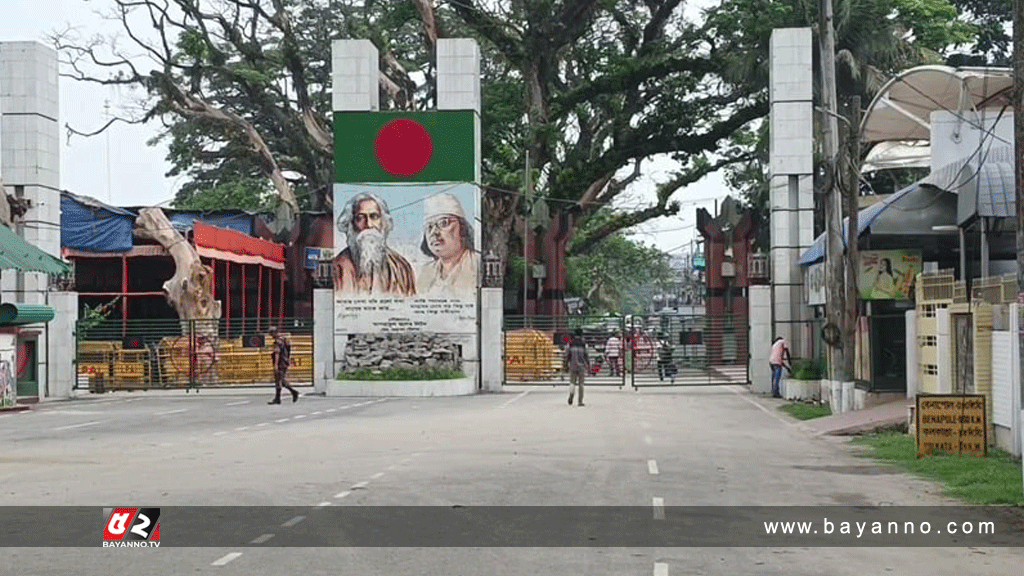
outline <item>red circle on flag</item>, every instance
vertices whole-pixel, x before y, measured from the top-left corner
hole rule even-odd
[[[432,152],[432,144],[429,133],[421,124],[411,119],[400,118],[391,121],[384,125],[377,134],[374,145],[374,152],[376,160],[383,170],[394,176],[403,177],[410,177],[420,172],[429,162]]]

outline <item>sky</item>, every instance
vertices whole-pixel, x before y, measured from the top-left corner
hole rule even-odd
[[[111,113],[116,114],[131,103],[131,93],[62,77],[60,81],[61,169],[61,187],[65,190],[122,206],[167,205],[182,182],[181,178],[167,178],[166,145],[151,146],[146,143],[160,133],[157,125],[128,125],[116,123],[101,135],[92,137],[68,136],[63,126],[68,125],[81,132],[94,132],[107,121],[106,102]],[[84,36],[116,34],[120,27],[101,18],[96,12],[110,8],[105,0],[3,0],[3,16],[0,20],[0,41],[36,40],[49,45],[48,36],[55,31],[73,26]],[[681,256],[696,236],[696,211],[700,206],[713,211],[716,200],[722,200],[728,191],[720,175],[712,175],[673,195],[682,205],[679,215],[650,221],[633,229],[633,238]],[[628,195],[617,204],[621,207],[646,205],[654,202],[654,185],[669,178],[672,162],[666,158],[645,162],[642,178],[629,189]]]

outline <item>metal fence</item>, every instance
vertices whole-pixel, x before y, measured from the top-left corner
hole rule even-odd
[[[78,321],[76,328],[76,363],[78,376],[75,387],[95,392],[168,388],[195,388],[207,386],[273,385],[271,357],[273,339],[266,333],[272,324],[267,319],[229,320],[222,320],[111,320],[97,323],[86,320]],[[285,318],[278,325],[291,344],[291,365],[288,372],[288,381],[297,384],[312,383],[313,337],[313,320],[308,318]]]
[[[571,316],[559,317],[537,316],[506,316],[504,320],[503,351],[504,383],[508,384],[527,385],[556,385],[568,382],[567,374],[563,369],[562,354],[565,346],[576,329],[581,329],[592,360],[591,373],[586,380],[587,385],[622,387],[627,384],[626,373],[618,363],[610,363],[605,360],[604,350],[608,334],[617,331],[621,333],[625,328],[624,319],[618,316]]]
[[[744,384],[748,382],[748,324],[745,316],[730,316],[658,314],[647,316],[628,316],[506,317],[503,335],[504,383],[510,384],[555,385],[568,382],[563,363],[563,352],[573,333],[580,328],[591,359],[591,368],[586,385],[624,387]]]

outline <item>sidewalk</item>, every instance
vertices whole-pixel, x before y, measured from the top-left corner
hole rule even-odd
[[[908,415],[908,406],[912,405],[913,399],[903,399],[862,410],[857,410],[809,420],[801,423],[815,435],[852,435],[870,432],[880,428],[889,427],[907,423]]]

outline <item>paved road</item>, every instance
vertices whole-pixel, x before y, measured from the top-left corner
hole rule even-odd
[[[267,392],[120,393],[44,405],[30,412],[0,416],[0,505],[159,506],[165,509],[161,535],[166,543],[177,531],[201,528],[173,525],[168,516],[178,506],[283,506],[258,515],[231,534],[209,534],[214,547],[146,550],[7,548],[0,555],[0,575],[133,573],[157,575],[204,574],[270,575],[407,574],[781,575],[794,576],[889,574],[931,576],[938,574],[1004,575],[1019,572],[1024,553],[1012,548],[897,548],[489,547],[461,548],[274,547],[278,544],[334,536],[335,529],[322,518],[329,506],[624,506],[649,508],[653,514],[675,506],[953,505],[935,486],[857,456],[844,440],[815,438],[762,401],[735,387],[641,390],[591,389],[584,408],[566,406],[563,388],[523,389],[465,398],[375,399],[303,397],[296,403],[266,406]],[[443,525],[422,528],[443,533]]]

